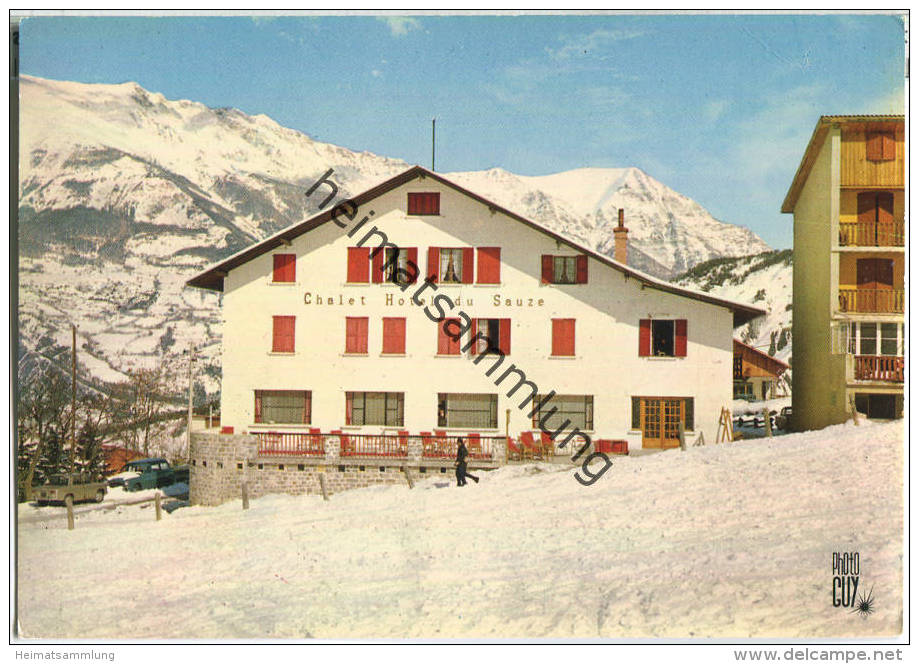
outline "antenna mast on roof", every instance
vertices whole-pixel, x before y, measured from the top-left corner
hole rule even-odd
[[[432,157],[431,170],[434,171],[435,169],[435,156],[436,134],[436,117],[432,119]]]

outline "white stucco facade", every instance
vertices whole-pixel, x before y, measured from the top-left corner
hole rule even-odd
[[[239,432],[341,429],[370,434],[406,430],[413,434],[438,429],[455,430],[438,424],[438,393],[497,394],[497,427],[476,428],[485,435],[516,435],[533,427],[528,408],[518,407],[531,391],[525,384],[508,398],[520,375],[508,375],[497,387],[495,382],[512,362],[542,394],[589,395],[593,401],[592,438],[628,439],[630,449],[642,448],[642,429],[633,427],[632,397],[673,397],[693,399],[692,440],[702,431],[709,442],[715,439],[720,410],[732,401],[732,307],[660,289],[589,254],[587,282],[580,284],[542,284],[541,256],[585,253],[433,178],[416,178],[361,204],[353,221],[340,217],[345,229],[329,221],[225,272],[223,283],[223,337],[221,423]],[[494,361],[488,357],[476,365],[469,354],[438,356],[438,326],[424,312],[438,294],[447,294],[456,308],[446,313],[453,318],[462,310],[472,318],[510,318],[510,352],[491,376],[485,374]],[[394,283],[347,283],[347,254],[374,225],[400,248],[417,247],[421,278],[404,289]],[[416,305],[411,298],[424,284],[428,247],[500,247],[500,284],[437,284],[436,293],[430,285],[418,296],[424,305]],[[398,426],[347,426],[344,405],[348,392],[402,392],[405,420]],[[309,424],[285,425],[256,423],[255,390],[309,390],[312,396]],[[684,357],[639,356],[639,320],[651,318],[686,320],[686,353]],[[552,319],[575,319],[575,356],[552,357]],[[272,353],[272,316],[295,316],[294,353]],[[405,317],[405,354],[382,354],[383,317]],[[367,354],[345,353],[346,318],[368,317]],[[441,214],[424,216],[406,214],[408,192],[439,192]],[[296,255],[295,280],[291,283],[273,283],[273,256],[276,252]],[[347,234],[372,210],[372,218],[351,237]],[[364,246],[376,247],[382,239],[375,235]]]

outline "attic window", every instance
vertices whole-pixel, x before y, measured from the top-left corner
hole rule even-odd
[[[895,138],[893,132],[869,132],[866,137],[866,159],[870,161],[887,161],[894,160],[896,156],[895,144]]]
[[[440,197],[439,192],[425,192],[423,193],[408,193],[407,211],[409,215],[440,215],[439,207]]]

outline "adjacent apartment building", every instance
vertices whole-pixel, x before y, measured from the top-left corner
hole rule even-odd
[[[820,117],[781,209],[794,215],[793,359],[793,427],[798,430],[816,429],[844,421],[855,410],[874,419],[902,418],[904,373],[905,235],[904,165],[905,161],[904,116],[826,116]]]
[[[714,441],[720,412],[732,400],[733,328],[764,313],[761,309],[673,286],[627,267],[625,224],[616,231],[618,261],[597,253],[417,165],[346,202],[331,201],[323,212],[220,262],[189,281],[191,286],[223,292],[223,334],[221,425],[236,432],[268,436],[339,432],[345,435],[421,435],[515,437],[544,423],[549,432],[561,427],[560,441],[575,427],[596,438],[627,439],[631,448],[677,446],[680,423],[693,439],[701,432]],[[310,195],[318,203],[330,193],[334,174]]]

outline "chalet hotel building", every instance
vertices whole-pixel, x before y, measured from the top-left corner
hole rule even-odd
[[[222,423],[237,433],[331,431],[371,434],[441,430],[455,435],[512,436],[538,428],[540,418],[557,409],[544,422],[548,430],[577,428],[595,438],[627,439],[630,448],[676,447],[679,422],[693,438],[700,432],[713,442],[721,409],[732,401],[733,328],[764,313],[760,309],[675,287],[626,266],[626,232],[620,213],[615,261],[574,243],[430,171],[417,166],[347,201],[331,200],[322,213],[222,261],[188,281],[191,286],[223,292]],[[335,191],[333,174],[308,194],[318,203]],[[503,355],[488,351],[485,336]],[[376,253],[384,239],[392,243]]]

